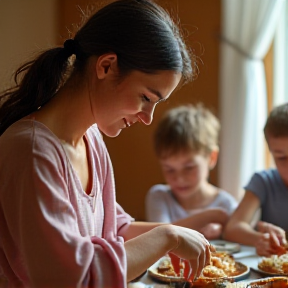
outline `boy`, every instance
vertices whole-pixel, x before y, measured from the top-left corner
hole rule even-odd
[[[238,208],[230,219],[226,227],[224,236],[226,240],[236,241],[246,245],[255,246],[257,253],[262,256],[269,256],[273,254],[280,254],[286,251],[284,246],[286,243],[285,234],[285,230],[288,231],[288,211],[287,207],[288,199],[288,103],[275,107],[271,112],[266,122],[264,129],[264,133],[267,144],[275,163],[276,169],[268,169],[254,174],[245,189],[245,194]],[[255,228],[250,222],[259,208],[261,208],[261,218]]]
[[[218,140],[220,125],[218,120],[209,110],[199,104],[195,106],[182,106],[169,110],[164,116],[160,122],[155,132],[154,139],[155,151],[160,163],[167,185],[154,185],[149,191],[146,197],[146,217],[148,221],[164,222],[186,227],[199,231],[208,239],[213,239],[220,238],[223,227],[228,219],[228,215],[232,213],[238,204],[232,195],[214,186],[208,182],[209,171],[215,167],[219,151]]]

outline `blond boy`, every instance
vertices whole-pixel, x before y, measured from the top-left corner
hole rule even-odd
[[[208,180],[210,170],[214,168],[217,162],[219,150],[218,141],[220,126],[218,119],[207,109],[203,105],[199,104],[195,106],[190,105],[177,107],[168,111],[161,120],[155,132],[154,137],[155,151],[160,163],[165,180],[167,184],[163,184],[154,185],[149,191],[146,197],[146,216],[148,221],[172,223],[178,225],[194,229],[204,234],[207,239],[211,239],[220,238],[223,227],[228,219],[228,215],[232,213],[238,204],[234,198],[227,192],[211,184]]]

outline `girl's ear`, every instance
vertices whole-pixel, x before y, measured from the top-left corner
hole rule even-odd
[[[218,147],[214,149],[210,154],[209,159],[210,157],[209,162],[209,169],[211,170],[216,166],[218,158],[219,153],[219,149]]]
[[[109,75],[118,73],[118,66],[117,55],[114,53],[107,53],[109,54],[104,54],[98,57],[97,61],[96,62],[96,72],[98,79],[103,79],[107,77]]]

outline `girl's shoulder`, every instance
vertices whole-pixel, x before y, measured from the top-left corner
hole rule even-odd
[[[61,142],[45,125],[40,122],[30,119],[23,119],[25,120],[20,120],[14,123],[1,135],[0,140],[0,146],[5,146],[5,150],[12,150],[18,151],[22,153],[26,149],[36,151],[44,151],[47,153],[49,152],[49,148],[53,147],[57,150],[62,150],[61,146]]]

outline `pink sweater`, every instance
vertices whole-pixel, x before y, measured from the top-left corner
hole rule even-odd
[[[9,282],[9,286],[14,287],[106,287],[126,287],[126,258],[123,238],[117,235],[120,228],[131,222],[132,218],[116,203],[114,179],[111,162],[102,137],[96,125],[90,127],[85,134],[89,147],[89,159],[93,172],[93,186],[90,196],[85,193],[59,139],[45,126],[39,122],[32,120],[20,120],[8,128],[0,138],[0,269]]]

